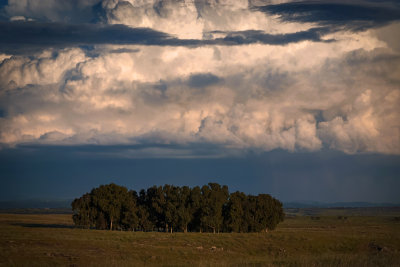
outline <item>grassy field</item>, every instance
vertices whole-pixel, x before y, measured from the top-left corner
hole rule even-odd
[[[73,228],[70,214],[0,214],[0,266],[52,266],[56,265],[71,266],[153,266],[157,265],[168,266],[333,266],[400,266],[400,224],[398,210],[390,213],[382,213],[378,216],[352,216],[351,212],[345,212],[338,210],[321,210],[305,217],[307,212],[296,210],[288,214],[288,218],[274,231],[268,233],[234,234],[183,233],[129,232],[89,230]]]

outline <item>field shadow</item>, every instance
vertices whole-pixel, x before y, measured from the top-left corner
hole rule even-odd
[[[12,225],[25,227],[30,228],[56,228],[60,229],[62,228],[71,229],[76,227],[72,225],[58,224],[52,224],[34,223],[13,223]]]

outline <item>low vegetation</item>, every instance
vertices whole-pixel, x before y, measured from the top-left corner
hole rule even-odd
[[[254,233],[179,233],[116,231],[83,229],[75,227],[70,214],[0,214],[0,266],[189,266],[356,266],[400,266],[400,223],[394,218],[400,216],[398,209],[379,216],[355,216],[345,210],[329,210],[312,213],[318,220],[311,219],[310,216],[292,212],[274,231]],[[347,220],[339,219],[338,216],[346,216]]]
[[[181,187],[169,185],[151,187],[138,193],[125,187],[114,184],[102,185],[72,202],[73,218],[75,225],[88,228],[117,230],[144,231],[157,231],[172,232],[176,231],[187,232],[256,232],[272,230],[285,218],[281,202],[267,194],[247,195],[241,192],[236,192],[229,194],[228,187],[213,183],[200,187],[191,188],[186,186]]]

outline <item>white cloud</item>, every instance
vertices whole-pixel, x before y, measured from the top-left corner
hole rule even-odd
[[[10,19],[10,21],[26,21],[26,18],[23,16],[12,16]]]
[[[22,87],[31,84],[46,85],[60,82],[67,71],[75,68],[78,63],[83,63],[85,59],[85,55],[80,49],[68,49],[58,52],[50,50],[43,51],[41,54],[33,58],[22,56],[16,56],[3,60],[1,67],[0,78],[0,85],[4,88]]]
[[[12,56],[13,55],[4,54],[0,54],[0,64],[5,60],[11,58]]]
[[[395,34],[399,32],[400,32],[400,23],[396,22],[398,23],[393,23],[377,29],[371,30],[372,34],[376,35],[379,39],[386,43],[388,47],[395,50],[400,51],[400,38],[398,34]]]
[[[303,150],[312,151],[327,147],[344,151],[348,153],[369,152],[400,154],[400,122],[398,106],[400,102],[400,56],[384,31],[371,30],[359,33],[337,32],[325,37],[337,42],[316,42],[306,41],[280,46],[258,44],[229,46],[175,47],[147,46],[98,46],[87,55],[81,48],[49,49],[35,55],[23,56],[1,55],[0,60],[0,106],[4,114],[0,119],[0,143],[8,145],[26,143],[74,145],[79,144],[174,144],[185,146],[192,144],[210,144],[229,150],[253,149],[266,151],[279,148],[291,151]],[[181,6],[174,1],[166,2],[155,8],[153,3],[138,1],[110,1],[102,1],[109,23],[122,23],[135,27],[149,27],[185,38],[202,38],[204,33],[214,30],[232,31],[254,29],[274,33],[287,33],[308,29],[312,24],[283,23],[260,12],[252,12],[247,9],[247,1],[222,2],[215,8],[216,3],[200,6],[191,1]],[[8,12],[16,16],[35,17],[35,1],[10,2]],[[39,14],[55,20],[61,18],[58,5],[50,1],[48,10]],[[143,150],[143,154],[160,153],[161,148]],[[178,155],[188,157],[187,151],[181,151]],[[86,5],[95,3],[90,1],[81,4]]]
[[[199,142],[222,145],[227,148],[272,150],[278,148],[290,150],[318,150],[324,145],[350,153],[363,152],[399,153],[398,137],[399,121],[397,106],[399,99],[399,90],[381,75],[365,77],[365,73],[383,69],[387,75],[391,75],[389,65],[395,66],[397,62],[381,62],[376,60],[385,55],[386,50],[378,51],[343,52],[334,59],[321,56],[320,61],[301,67],[302,57],[296,62],[296,53],[302,53],[306,48],[298,48],[298,43],[285,47],[294,54],[278,62],[280,48],[267,46],[182,48],[139,47],[139,52],[109,53],[103,47],[98,57],[88,57],[79,49],[66,49],[55,54],[51,51],[44,52],[33,59],[21,56],[11,58],[1,66],[2,80],[9,93],[3,96],[10,110],[19,110],[2,119],[2,143],[17,144],[22,142],[72,144],[98,143],[103,144],[139,143],[148,139],[155,143],[173,143],[184,144]],[[201,88],[190,88],[189,76],[197,73],[213,73],[223,81]],[[316,121],[316,109],[323,114],[323,121]],[[312,44],[309,48],[327,55],[324,49],[314,49]],[[215,48],[221,52],[215,58]],[[273,53],[276,58],[269,59]]]
[[[92,8],[95,4],[100,2],[100,0],[72,0],[68,1],[50,0],[8,0],[8,4],[4,8],[6,15],[16,18],[23,18],[39,20],[63,22],[88,22],[93,19]]]
[[[247,0],[241,1],[138,1],[132,0],[128,1],[106,0],[101,4],[105,10],[108,24],[124,24],[133,27],[146,27],[171,34],[184,39],[201,39],[210,35],[212,31],[231,31],[262,30],[268,33],[274,34],[291,33],[309,29],[312,24],[279,23],[275,18],[266,16],[265,13],[248,10],[249,4]]]

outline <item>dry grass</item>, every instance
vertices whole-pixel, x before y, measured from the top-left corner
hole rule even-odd
[[[0,214],[0,266],[52,266],[56,265],[77,266],[153,266],[157,265],[170,266],[280,266],[400,266],[400,222],[389,216],[369,217],[349,217],[345,220],[339,220],[337,216],[321,216],[319,220],[313,220],[305,216],[299,216],[285,220],[276,231],[265,233],[240,234],[176,233],[172,234],[151,232],[150,233],[88,230],[73,228],[71,215],[47,214],[37,215],[17,214]]]

